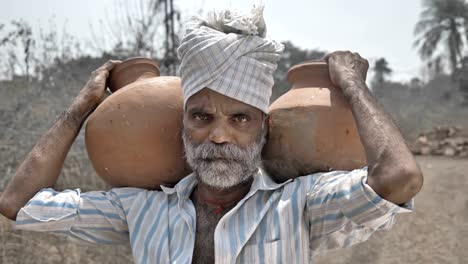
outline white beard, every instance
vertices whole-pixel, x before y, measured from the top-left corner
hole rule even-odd
[[[199,181],[211,187],[218,189],[225,189],[233,187],[245,182],[251,179],[261,163],[261,151],[265,142],[265,137],[266,131],[261,133],[261,135],[255,143],[244,149],[232,144],[224,145],[220,145],[211,142],[198,144],[192,143],[184,131],[182,136],[184,144],[186,158],[188,163],[195,173]]]

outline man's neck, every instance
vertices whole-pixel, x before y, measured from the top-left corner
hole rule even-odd
[[[197,203],[201,203],[206,204],[210,206],[217,207],[215,206],[229,207],[237,203],[245,197],[249,191],[253,181],[253,177],[246,182],[240,184],[233,187],[228,188],[224,189],[220,189],[212,187],[200,182],[194,191],[192,197],[197,200]]]

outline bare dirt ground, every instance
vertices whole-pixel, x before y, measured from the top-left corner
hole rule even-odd
[[[316,264],[370,263],[389,264],[398,264],[409,263],[413,264],[442,263],[468,263],[468,159],[454,159],[442,157],[434,157],[429,156],[417,158],[425,177],[424,187],[415,199],[415,211],[410,214],[405,214],[398,216],[397,222],[392,230],[375,234],[371,239],[364,243],[345,250],[333,251],[316,259]]]
[[[362,264],[370,263],[387,264],[468,263],[468,159],[458,159],[426,156],[417,158],[423,170],[425,178],[425,184],[420,194],[415,199],[416,211],[410,214],[400,215],[394,228],[390,231],[377,233],[369,241],[351,248],[330,252],[315,259],[312,263],[325,264],[341,264],[345,263]],[[31,232],[14,231],[7,220],[3,216],[0,220],[0,263],[14,264],[19,263],[61,263],[132,263],[132,259],[128,245],[116,246],[101,246],[72,242],[56,236]]]

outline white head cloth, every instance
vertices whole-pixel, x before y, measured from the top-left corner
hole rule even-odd
[[[214,11],[208,14],[207,18],[194,18],[188,23],[185,34],[178,49],[178,53],[181,60],[179,71],[182,81],[182,87],[184,98],[184,108],[188,99],[194,94],[204,88],[208,88],[227,96],[255,107],[267,113],[273,84],[273,74],[276,69],[280,55],[284,48],[282,44],[265,37],[266,33],[266,28],[263,16],[263,6],[252,9],[251,14],[244,15],[228,10],[218,12]]]

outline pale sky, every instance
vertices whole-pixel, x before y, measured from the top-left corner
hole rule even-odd
[[[269,37],[278,40],[289,40],[293,43],[303,48],[316,48],[329,51],[338,50],[350,50],[358,52],[372,62],[381,57],[385,57],[394,71],[393,80],[408,80],[415,76],[421,76],[421,69],[422,63],[412,45],[414,41],[413,30],[422,9],[422,0],[355,0],[290,0],[286,1],[274,0],[264,0],[265,6],[265,16]],[[67,21],[68,32],[80,39],[90,39],[90,22],[97,27],[99,19],[103,19],[118,1],[114,0],[13,0],[0,0],[0,23],[8,23],[14,19],[23,19],[31,23],[35,27],[47,28],[49,19],[53,17],[59,25]],[[247,0],[174,0],[175,5],[179,6],[185,18],[203,7],[204,10],[224,8],[228,7],[247,11],[257,1]]]

